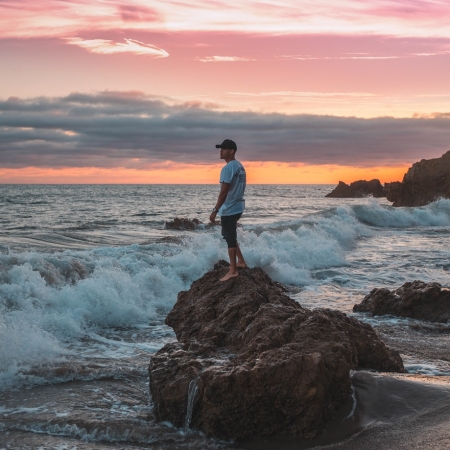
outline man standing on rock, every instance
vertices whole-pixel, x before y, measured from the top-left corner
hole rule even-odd
[[[244,194],[246,185],[246,173],[242,164],[235,159],[237,148],[236,143],[230,139],[226,139],[220,144],[216,145],[216,148],[220,148],[220,158],[224,160],[227,164],[222,168],[220,176],[221,190],[216,204],[210,216],[210,221],[214,223],[218,212],[221,216],[222,234],[227,243],[230,262],[230,267],[229,272],[219,281],[226,281],[239,275],[237,268],[246,268],[247,266],[238,244],[237,239],[237,222],[243,213],[245,206]]]

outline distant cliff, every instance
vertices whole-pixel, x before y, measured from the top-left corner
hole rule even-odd
[[[385,183],[385,188],[386,196],[388,200],[393,202],[393,206],[422,206],[441,198],[450,198],[450,150],[441,157],[427,160],[424,159],[414,164],[405,175],[402,182]]]
[[[340,180],[337,187],[330,193],[326,195],[326,197],[337,198],[359,198],[371,196],[374,197],[385,197],[385,195],[383,187],[378,179],[374,179],[369,181],[362,180],[354,182],[348,185]]]

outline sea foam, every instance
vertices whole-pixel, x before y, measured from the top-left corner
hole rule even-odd
[[[0,383],[35,365],[54,360],[60,356],[70,354],[69,344],[88,334],[110,327],[130,327],[155,321],[160,323],[176,300],[178,292],[188,289],[191,283],[209,270],[219,258],[227,259],[227,251],[219,229],[181,234],[180,243],[157,242],[147,245],[136,245],[56,252],[31,251],[23,252],[11,251],[0,256]],[[450,222],[450,200],[441,200],[423,208],[397,209],[381,205],[377,201],[366,200],[361,206],[341,206],[297,220],[263,225],[245,225],[239,232],[239,241],[248,265],[262,267],[273,279],[289,285],[312,286],[319,281],[312,274],[318,270],[349,265],[348,253],[354,251],[360,238],[370,238],[378,227],[395,227],[448,226]]]
[[[376,199],[368,199],[367,203],[351,207],[341,207],[337,209],[346,209],[349,214],[354,214],[355,217],[362,222],[375,227],[383,227],[402,228],[440,226],[445,227],[450,225],[450,199],[441,199],[423,207],[417,207],[413,208],[385,206],[380,204]]]
[[[226,247],[218,230],[185,235],[181,244],[156,243],[151,245],[118,247],[106,247],[90,250],[49,253],[35,252],[13,252],[0,256],[1,267],[0,302],[2,317],[0,324],[0,371],[5,374],[53,359],[59,354],[67,354],[67,344],[101,328],[123,326],[127,327],[162,319],[175,302],[178,292],[189,288],[190,284],[204,274],[220,258],[227,259]],[[354,245],[358,235],[358,222],[350,217],[351,224],[341,219],[327,218],[312,224],[296,224],[293,228],[264,230],[258,233],[251,230],[239,231],[239,240],[249,265],[262,267],[274,278],[287,284],[302,285],[311,283],[310,269],[345,264],[345,250]]]

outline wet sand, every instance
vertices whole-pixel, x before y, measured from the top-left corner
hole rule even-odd
[[[438,368],[441,374],[450,375],[450,325],[443,324],[422,322],[417,320],[412,320],[407,323],[401,325],[391,326],[385,323],[378,324],[374,327],[379,335],[388,346],[399,351],[406,365],[413,364],[422,364],[427,363]]]
[[[353,373],[354,397],[322,436],[312,440],[305,440],[281,437],[232,444],[208,439],[195,432],[187,433],[154,422],[146,390],[146,380],[101,380],[86,382],[71,382],[56,386],[43,386],[9,393],[5,398],[1,416],[0,448],[13,449],[108,449],[112,448],[131,449],[208,449],[301,450],[309,448],[324,448],[348,450],[411,449],[447,450],[450,446],[450,377],[380,374],[362,371]]]
[[[311,440],[278,437],[274,438],[260,439],[235,445],[235,449],[258,450],[301,450],[313,448],[339,449],[343,450],[418,449],[448,450],[450,446],[450,377],[430,377],[426,376],[381,374],[361,371],[353,374],[352,379],[356,404],[352,416],[342,418],[342,412],[328,428],[323,435]]]
[[[355,384],[361,404],[359,413],[365,428],[345,442],[325,447],[335,449],[350,450],[407,449],[411,450],[418,449],[448,450],[450,446],[450,377],[432,377],[410,376],[396,377],[384,376],[370,380],[365,380],[363,375],[363,380],[356,380]]]
[[[312,441],[281,437],[233,443],[209,439],[196,432],[176,429],[166,424],[155,423],[146,374],[148,355],[144,353],[138,357],[127,359],[127,364],[121,367],[121,377],[96,378],[97,365],[82,367],[96,379],[72,381],[3,391],[0,411],[0,449],[18,449],[99,450],[115,448],[130,449],[182,450],[186,449],[299,450],[311,448],[324,448],[348,450],[421,449],[446,450],[450,448],[450,376],[407,375],[382,374],[362,371],[352,373],[354,396],[322,435]],[[395,325],[381,321],[373,326],[390,347],[399,350],[405,362],[410,365],[419,364],[431,372],[437,368],[441,374],[450,371],[450,328],[445,325],[425,324],[417,321],[403,322]]]
[[[215,449],[220,447],[214,440],[206,439],[196,432],[187,434],[182,430],[155,422],[149,395],[147,377],[125,377],[121,379],[110,378],[93,380],[67,382],[55,385],[39,386],[10,391],[3,394],[2,403],[0,410],[0,449],[34,449],[83,450],[119,448],[124,449],[175,449],[202,448]]]

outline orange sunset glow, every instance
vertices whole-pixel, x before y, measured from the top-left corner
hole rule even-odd
[[[221,165],[187,165],[175,164],[170,167],[146,170],[131,169],[123,168],[105,169],[92,167],[84,168],[69,168],[53,169],[30,167],[19,169],[0,169],[0,177],[5,183],[34,184],[109,184],[113,183],[126,184],[192,184],[193,179],[198,184],[213,184],[218,183],[218,173],[220,173]],[[248,173],[248,182],[255,184],[316,184],[318,179],[324,184],[337,184],[339,180],[348,183],[356,180],[378,178],[384,183],[402,179],[408,167],[385,167],[357,168],[350,166],[327,165],[311,166],[273,162],[259,163],[251,163],[243,161]]]
[[[196,0],[189,3],[138,0],[109,2],[97,1],[7,0],[0,3],[0,183],[215,183],[221,166],[213,146],[228,137],[238,143],[237,158],[246,162],[250,183],[333,183],[378,177],[383,182],[401,180],[407,168],[418,159],[438,157],[450,148],[450,85],[447,77],[450,69],[450,9],[445,3],[428,0],[409,1],[305,0],[265,1],[262,5],[249,1],[218,3]]]

